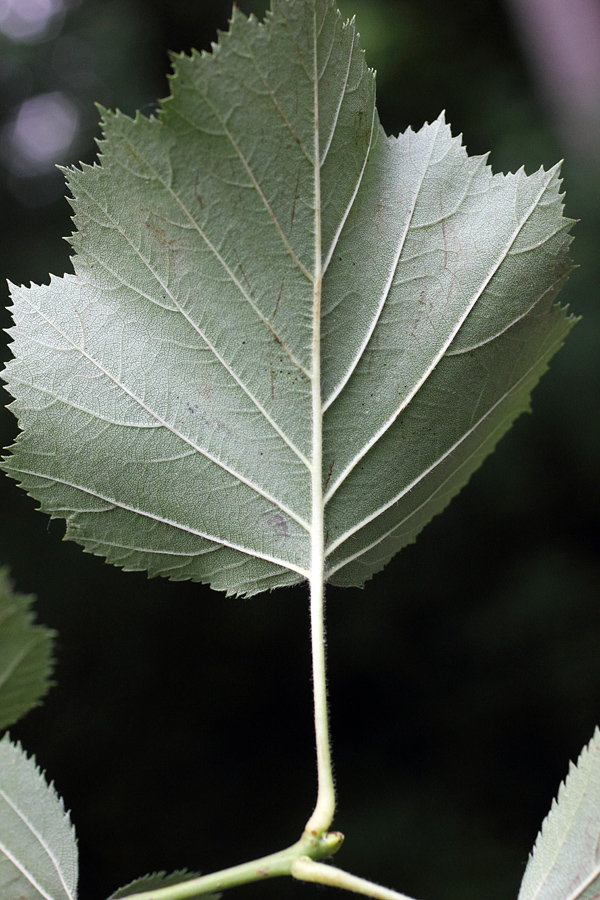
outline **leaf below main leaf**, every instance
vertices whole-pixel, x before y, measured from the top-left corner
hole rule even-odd
[[[49,679],[53,668],[52,649],[54,632],[44,626],[34,625],[30,607],[35,597],[14,593],[7,569],[0,569],[0,729],[4,729],[15,722],[33,708],[38,705],[50,686]]]
[[[23,432],[5,468],[52,514],[68,519],[68,536],[124,568],[204,581],[231,592],[248,594],[307,578],[311,564],[311,535],[318,531],[311,494],[313,467],[322,472],[329,578],[339,584],[361,584],[417,533],[463,484],[519,412],[572,323],[551,304],[569,269],[567,230],[556,171],[493,177],[482,158],[470,160],[443,120],[389,139],[376,118],[373,74],[367,69],[353,23],[343,23],[331,0],[275,0],[264,25],[234,9],[230,28],[211,54],[176,57],[171,96],[156,119],[105,114],[100,165],[69,171],[77,231],[73,237],[75,274],[27,289],[14,288],[14,358],[6,371]],[[321,414],[312,387],[320,371],[323,451],[320,457],[314,425]]]
[[[138,878],[111,894],[109,900],[120,900],[134,894],[155,890],[159,890],[166,887],[188,881],[199,877],[198,873],[190,872],[187,870],[181,870],[168,874],[164,871],[154,873]],[[218,900],[221,894],[205,894],[206,900]]]
[[[75,900],[78,874],[77,847],[73,827],[61,801],[52,785],[48,785],[37,767],[33,758],[28,758],[20,746],[12,744],[7,735],[0,742],[0,896],[5,900],[20,898],[24,900]]]
[[[521,886],[518,900],[596,900],[600,891],[600,857],[599,848],[600,826],[600,730],[596,728],[593,738],[582,751],[576,765],[571,763],[567,779],[560,787],[557,799],[553,801],[551,809],[543,824],[530,857]]]

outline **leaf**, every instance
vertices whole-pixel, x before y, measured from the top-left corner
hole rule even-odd
[[[49,678],[53,667],[52,648],[54,632],[43,626],[33,625],[33,615],[30,608],[35,597],[14,593],[6,568],[0,568],[0,730],[8,727],[40,703],[50,685]]]
[[[518,900],[594,900],[600,896],[600,730],[596,728],[593,738],[582,751],[576,765],[571,763],[567,779],[559,788],[558,798],[553,801],[551,809],[543,824],[530,857],[521,886]]]
[[[120,900],[134,894],[158,889],[181,883],[199,877],[199,873],[190,872],[186,870],[180,870],[168,875],[163,871],[141,877],[121,888],[111,895],[110,900]],[[209,900],[215,900],[222,895],[219,894],[212,894],[208,895],[203,895]]]
[[[0,897],[4,900],[75,900],[77,879],[77,847],[73,827],[62,803],[52,785],[48,785],[32,758],[28,758],[20,746],[11,743],[6,734],[0,742]]]
[[[558,169],[493,176],[483,157],[470,159],[443,119],[397,137],[386,137],[375,112],[374,74],[367,69],[353,22],[344,24],[330,0],[276,0],[263,25],[234,9],[230,29],[209,54],[175,57],[172,92],[155,119],[104,113],[100,165],[68,171],[77,231],[72,237],[75,273],[32,288],[14,288],[14,358],[5,373],[22,431],[6,469],[50,514],[68,519],[67,537],[125,569],[209,582],[216,588],[247,595],[307,578],[324,553],[326,578],[339,585],[362,585],[447,505],[518,415],[528,408],[530,393],[574,321],[552,303],[568,272],[569,221],[563,218]]]

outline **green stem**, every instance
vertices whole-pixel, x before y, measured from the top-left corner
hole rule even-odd
[[[316,862],[308,857],[299,857],[293,862],[291,868],[291,875],[299,880],[337,887],[357,893],[379,900],[414,900],[408,896],[381,886],[362,878],[350,874],[342,870],[324,863]]]
[[[331,857],[339,848],[343,840],[343,835],[333,832],[316,839],[305,836],[288,848],[261,858],[207,875],[166,887],[127,895],[127,900],[186,900],[210,893],[220,891],[243,884],[291,874],[293,863],[301,857],[322,859]]]
[[[317,837],[327,832],[331,825],[335,808],[335,794],[332,769],[328,718],[325,651],[324,605],[324,589],[323,566],[320,571],[311,579],[311,632],[313,676],[314,713],[318,779],[318,792],[316,806],[305,827],[305,833]]]

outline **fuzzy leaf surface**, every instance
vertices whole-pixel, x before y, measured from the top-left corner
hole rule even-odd
[[[78,866],[77,847],[73,827],[61,801],[52,785],[48,785],[32,758],[28,758],[20,746],[12,744],[7,735],[0,741],[0,896],[5,900],[76,900]]]
[[[74,273],[31,288],[14,288],[14,358],[5,374],[22,431],[6,469],[53,515],[67,518],[67,536],[123,568],[203,581],[231,593],[248,594],[302,580],[310,573],[314,536],[323,524],[327,579],[339,585],[362,585],[446,505],[529,402],[529,395],[572,323],[553,302],[568,273],[569,221],[563,218],[558,170],[493,176],[484,158],[470,158],[443,120],[387,138],[376,115],[373,72],[367,69],[354,25],[343,22],[330,0],[275,0],[264,25],[234,9],[231,26],[210,55],[177,56],[171,94],[155,119],[104,114],[100,164],[67,173],[75,212]]]
[[[596,728],[593,738],[582,751],[576,765],[572,763],[566,781],[560,785],[558,796],[543,824],[530,857],[521,886],[518,900],[596,900],[600,894],[600,730]]]
[[[14,593],[7,569],[0,569],[0,729],[4,729],[15,722],[38,704],[47,691],[53,664],[52,656],[53,632],[45,626],[34,626],[31,605],[35,597]]]

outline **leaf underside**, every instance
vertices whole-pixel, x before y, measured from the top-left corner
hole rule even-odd
[[[374,74],[367,68],[353,23],[344,23],[330,0],[275,0],[264,25],[234,9],[230,29],[209,54],[176,57],[169,96],[155,119],[104,113],[100,164],[67,172],[75,212],[74,275],[51,279],[50,285],[14,288],[13,359],[5,373],[22,431],[5,469],[52,515],[67,518],[67,536],[125,569],[203,581],[231,593],[250,594],[307,578],[311,561],[311,469],[322,469],[327,579],[337,585],[362,585],[441,511],[528,404],[531,391],[573,323],[553,302],[569,271],[569,220],[564,219],[558,169],[493,176],[484,158],[470,158],[443,120],[387,138],[375,112]],[[322,457],[315,450],[313,382],[321,372]],[[319,305],[321,335],[317,342],[313,325]]]
[[[50,686],[49,679],[53,668],[52,649],[54,632],[43,626],[33,625],[33,613],[29,610],[35,597],[22,595],[14,592],[6,569],[0,569],[0,729],[4,729],[15,722],[33,708],[38,705]]]
[[[77,848],[73,827],[62,803],[52,785],[48,785],[32,758],[28,758],[20,746],[11,743],[7,734],[0,742],[0,896],[5,900],[75,900],[77,883]]]
[[[596,900],[600,895],[600,850],[598,837],[600,833],[600,730],[596,728],[593,738],[581,753],[576,765],[571,763],[567,779],[560,787],[557,799],[553,801],[551,809],[543,824],[530,857],[521,886],[518,900]]]

